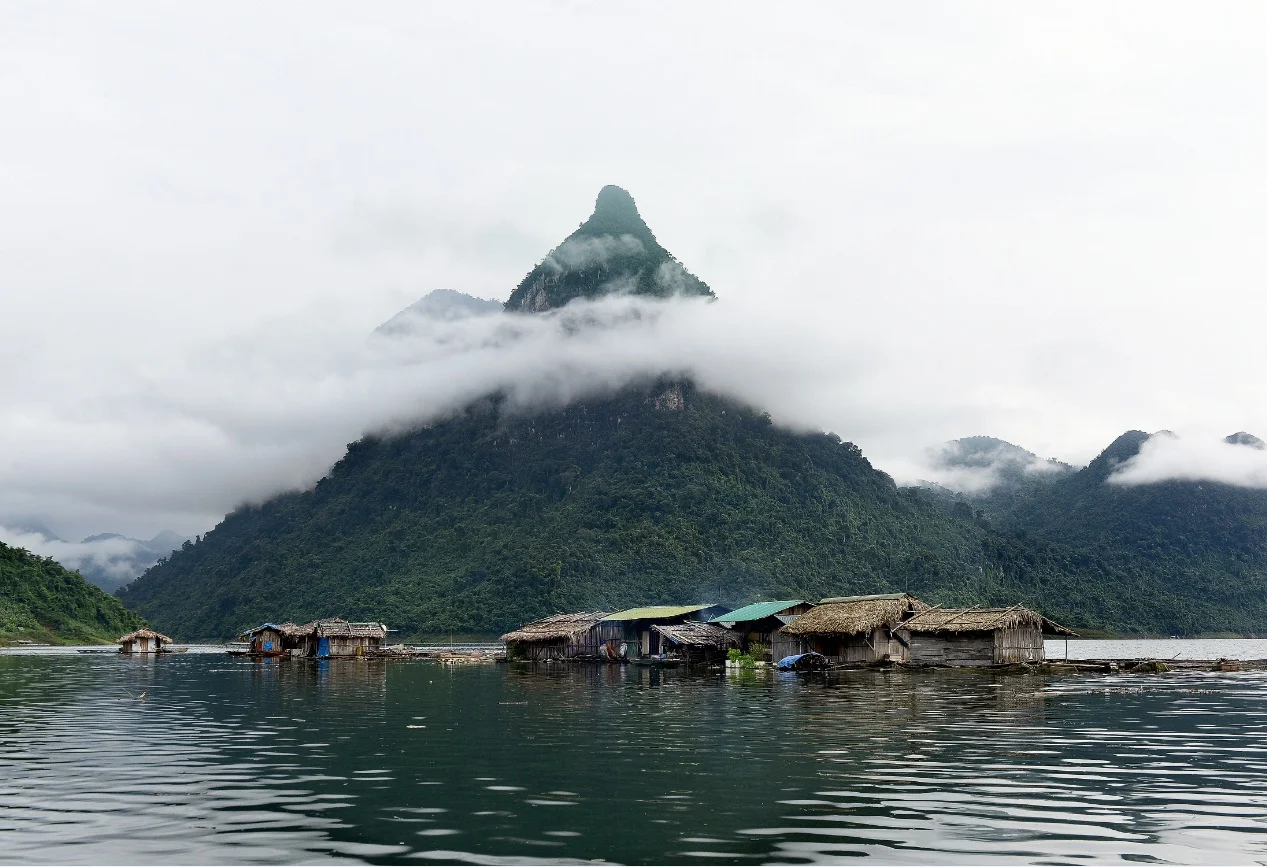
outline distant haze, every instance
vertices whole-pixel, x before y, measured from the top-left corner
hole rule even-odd
[[[0,9],[0,302],[0,526],[43,522],[67,540],[108,530],[145,540],[164,528],[201,533],[237,503],[313,482],[362,433],[434,419],[485,388],[511,389],[525,407],[566,400],[660,370],[684,372],[766,408],[783,424],[834,430],[904,482],[920,479],[927,447],[976,434],[998,437],[1041,456],[1080,466],[1126,429],[1178,431],[1177,444],[1152,441],[1114,480],[1137,484],[1170,477],[1264,485],[1264,451],[1221,440],[1234,430],[1267,436],[1262,323],[1267,320],[1267,163],[1267,59],[1260,47],[1267,9],[1251,5],[734,5],[507,4],[489,9],[409,3],[125,7],[12,2]],[[410,331],[412,342],[366,336],[437,287],[501,301],[589,213],[600,186],[625,186],[660,241],[718,294],[717,303],[600,301],[580,333],[561,314],[530,325],[498,314],[443,320]],[[614,245],[559,252],[593,262],[630,244],[617,236]]]

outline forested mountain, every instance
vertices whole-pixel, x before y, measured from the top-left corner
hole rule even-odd
[[[988,518],[995,519],[1011,513],[1040,490],[1057,480],[1075,472],[1074,466],[1052,459],[1044,459],[1017,445],[990,436],[973,436],[950,441],[930,451],[930,469],[944,479],[943,483],[923,482],[925,489],[954,501],[963,500],[970,504],[974,512],[979,511]]]
[[[1024,540],[964,502],[896,486],[851,444],[829,434],[803,435],[778,428],[761,412],[675,380],[656,380],[556,410],[514,415],[495,394],[454,417],[406,434],[358,440],[316,488],[236,510],[211,532],[159,563],[119,595],[160,629],[189,637],[225,637],[259,621],[335,615],[386,620],[400,634],[495,633],[552,612],[689,601],[741,604],[760,598],[799,598],[905,589],[944,604],[1030,604],[1073,626],[1129,632],[1267,631],[1260,581],[1207,588],[1198,580],[1140,567],[1143,561],[1068,542],[1067,530],[1047,535],[1030,526]],[[600,194],[594,215],[525,277],[506,307],[533,313],[608,292],[713,294],[659,246],[624,190],[607,186]],[[1056,467],[1047,489],[1073,492],[1084,475]],[[960,457],[970,462],[999,444],[970,442]]]
[[[957,494],[935,486],[925,493],[942,507],[978,512],[998,529],[1031,547],[1054,546],[1069,553],[1076,564],[1093,566],[1097,571],[1136,586],[1147,586],[1188,599],[1174,612],[1172,632],[1267,632],[1267,491],[1212,482],[1174,481],[1127,485],[1111,482],[1114,471],[1137,456],[1141,447],[1152,435],[1138,430],[1123,433],[1084,469],[1045,473],[1037,479],[1012,476],[985,490]],[[1224,442],[1260,450],[1262,440],[1241,431],[1225,438]]]
[[[1004,528],[1068,545],[1089,556],[1120,564],[1120,568],[1154,575],[1162,584],[1195,586],[1218,602],[1230,604],[1233,599],[1251,603],[1267,619],[1267,491],[1211,482],[1173,481],[1136,485],[1111,484],[1108,479],[1117,466],[1133,458],[1150,435],[1132,430],[1119,437],[1086,468],[1041,490],[999,521]]]
[[[538,312],[563,306],[575,298],[590,298],[617,292],[664,297],[675,295],[713,296],[713,290],[687,270],[659,243],[640,215],[630,194],[619,187],[606,186],[599,193],[592,216],[550,253],[526,276],[512,293],[506,305],[507,311]]]
[[[127,609],[118,600],[86,582],[80,575],[69,571],[49,558],[43,558],[22,549],[0,543],[0,643],[22,639],[43,643],[90,643],[109,642],[144,624],[141,618]]]

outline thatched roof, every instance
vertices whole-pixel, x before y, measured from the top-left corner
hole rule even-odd
[[[608,621],[625,621],[659,619],[669,619],[699,612],[709,608],[717,607],[715,603],[695,603],[697,604],[673,606],[666,605],[648,606],[624,610],[608,615],[604,619]]]
[[[650,628],[676,644],[692,646],[712,646],[722,648],[738,643],[735,634],[728,629],[709,623],[687,621],[678,624],[666,625],[668,624],[654,625]]]
[[[1054,622],[1035,611],[1020,605],[1007,608],[951,608],[931,607],[924,610],[904,623],[902,627],[913,633],[960,632],[973,632],[992,631],[1023,626],[1040,628],[1043,633],[1074,636],[1075,632]]]
[[[588,631],[609,615],[607,611],[588,613],[556,614],[528,624],[517,630],[501,636],[503,642],[536,642],[572,639]]]
[[[141,628],[118,639],[116,642],[121,644],[141,638],[156,639],[164,643],[174,643],[171,638],[148,628]]]
[[[350,622],[339,618],[316,620],[310,625],[318,638],[333,637],[363,637],[383,639],[388,631],[383,623],[366,623]]]
[[[782,629],[784,633],[794,635],[850,635],[869,632],[880,626],[897,624],[906,618],[927,608],[926,604],[906,593],[896,593],[866,596],[825,598],[819,605]]]

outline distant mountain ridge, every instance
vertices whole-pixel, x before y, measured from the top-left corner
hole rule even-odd
[[[504,307],[502,302],[480,298],[453,290],[440,288],[429,293],[376,328],[374,333],[387,336],[392,336],[407,333],[421,320],[451,321],[500,312]]]
[[[169,530],[162,531],[150,540],[141,540],[114,533],[102,533],[91,535],[78,542],[72,542],[61,538],[41,523],[28,521],[4,528],[8,542],[34,551],[38,555],[51,557],[67,569],[78,572],[90,583],[110,593],[137,577],[161,558],[166,556],[186,542],[186,538]]]

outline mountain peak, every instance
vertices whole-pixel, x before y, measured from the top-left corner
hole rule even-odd
[[[1267,443],[1258,437],[1245,431],[1240,431],[1224,438],[1224,442],[1235,445],[1242,445],[1261,450],[1267,449]]]
[[[578,298],[596,298],[611,294],[632,294],[665,297],[677,295],[712,296],[712,290],[682,266],[658,241],[639,213],[633,197],[623,188],[609,184],[599,191],[592,215],[538,264],[515,289],[506,304],[508,311],[537,312],[559,308]]]
[[[630,236],[639,240],[645,245],[651,245],[661,250],[652,232],[639,213],[634,199],[626,190],[613,184],[602,187],[597,197],[593,213],[577,230],[576,236]]]

